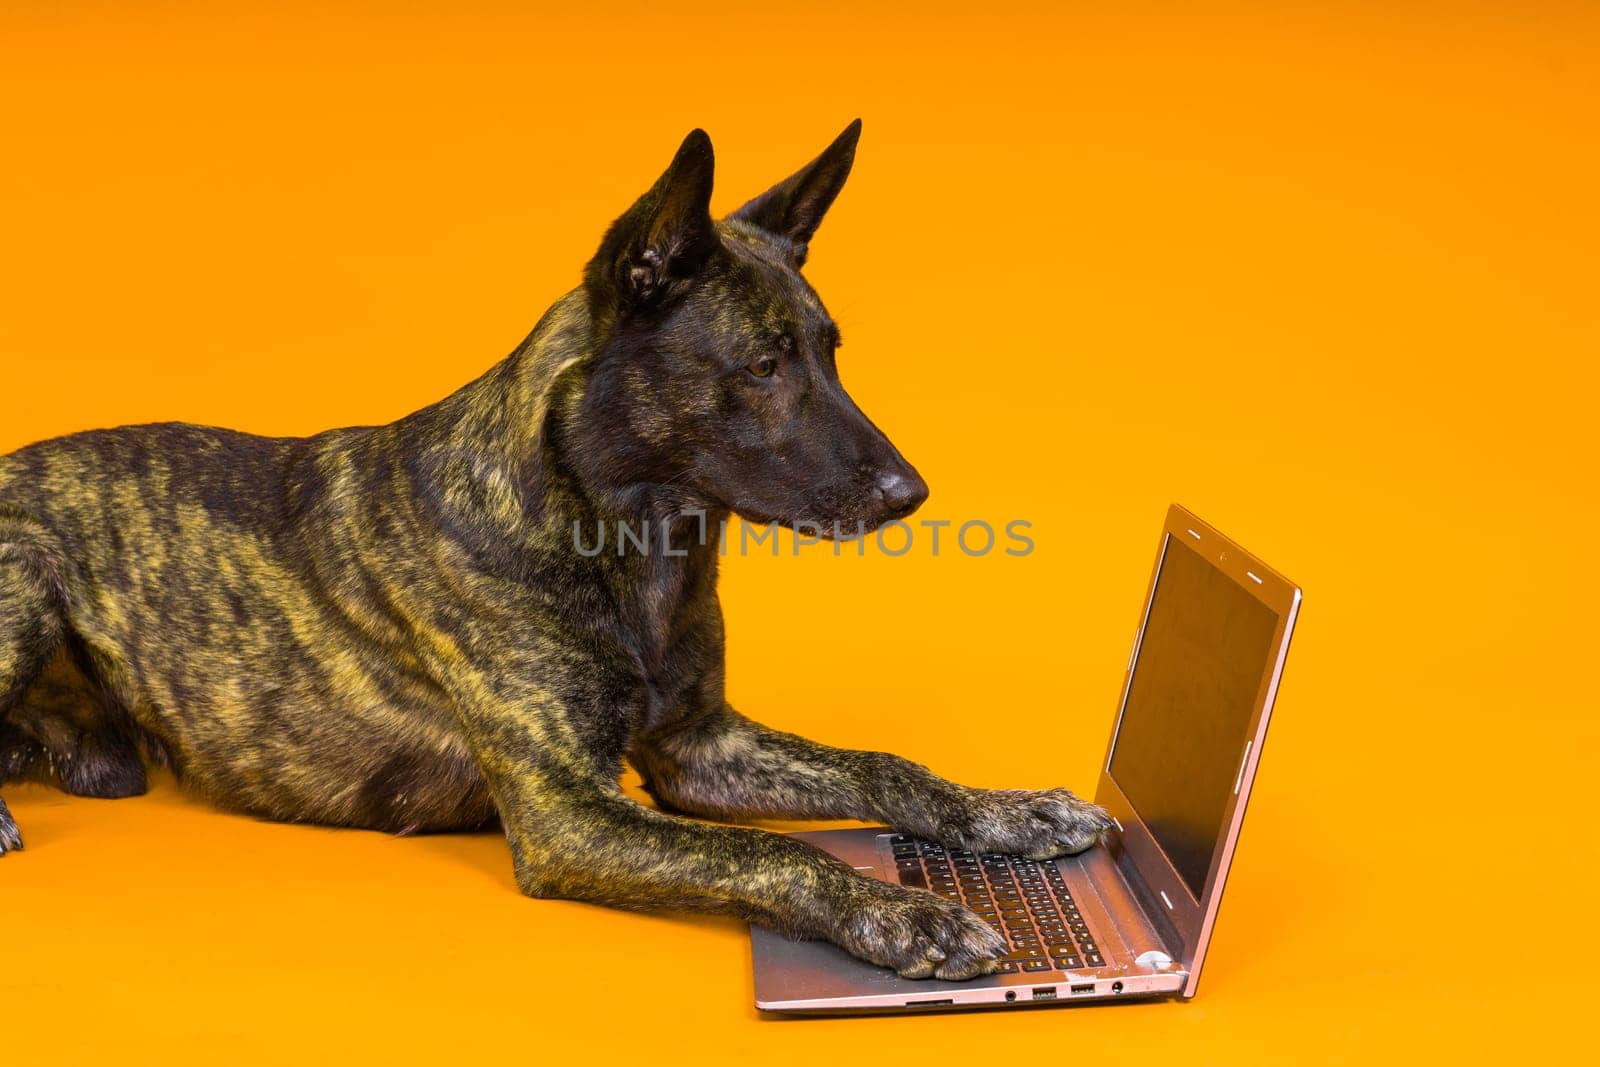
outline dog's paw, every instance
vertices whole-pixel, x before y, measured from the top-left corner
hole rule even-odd
[[[898,972],[903,977],[963,980],[999,970],[998,957],[1007,951],[1007,943],[1001,935],[971,910],[923,890],[874,883],[870,898],[841,919],[843,928],[834,939],[856,956]]]
[[[22,847],[22,840],[16,823],[2,799],[0,799],[0,857],[11,851],[20,851]]]
[[[965,810],[957,825],[946,827],[940,837],[946,844],[958,844],[974,852],[1014,854],[1040,860],[1081,852],[1097,844],[1115,823],[1103,808],[1081,799],[1063,788],[1041,791],[1015,790],[971,790]]]

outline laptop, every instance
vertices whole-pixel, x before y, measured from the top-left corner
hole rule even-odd
[[[1078,855],[1046,861],[971,853],[875,827],[794,834],[882,881],[924,888],[971,907],[1009,939],[1001,973],[965,981],[911,980],[857,959],[823,941],[796,941],[762,927],[752,927],[756,1007],[769,1012],[834,1014],[1004,1008],[1162,996],[1194,997],[1256,771],[1301,598],[1300,588],[1185,509],[1174,504],[1167,514],[1095,797],[1117,821],[1104,843]]]

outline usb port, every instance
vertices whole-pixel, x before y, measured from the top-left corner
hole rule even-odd
[[[1092,983],[1086,983],[1084,984],[1074,984],[1070,986],[1070,991],[1072,995],[1093,994],[1096,986]]]
[[[1035,987],[1032,993],[1032,999],[1037,1000],[1052,1000],[1057,998],[1057,987],[1052,986],[1050,987]]]

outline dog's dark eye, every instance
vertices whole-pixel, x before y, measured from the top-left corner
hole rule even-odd
[[[775,372],[778,362],[777,356],[769,354],[763,354],[747,365],[747,371],[757,378],[768,378]],[[794,350],[795,342],[792,335],[788,333],[782,333],[773,338],[771,342],[780,353],[787,354]]]

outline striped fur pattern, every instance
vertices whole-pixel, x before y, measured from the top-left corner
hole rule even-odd
[[[725,702],[716,544],[700,532],[728,517],[869,529],[913,511],[927,493],[918,475],[844,393],[834,361],[839,331],[800,272],[814,231],[849,174],[860,124],[853,124],[819,158],[727,219],[711,219],[711,143],[695,130],[657,183],[608,231],[579,288],[557,301],[512,355],[451,396],[394,423],[278,440],[180,423],[130,427],[53,439],[0,458],[0,779],[46,780],[75,795],[137,795],[155,763],[219,806],[268,818],[409,833],[501,825],[523,891],[624,907],[717,910],[822,939],[909,976],[966,977],[992,970],[1001,941],[978,917],[929,893],[882,884],[789,837],[694,818],[860,818],[973,848],[1049,856],[1087,848],[1108,825],[1102,811],[1067,794],[964,789],[894,755],[833,749],[749,721]],[[650,552],[575,552],[573,530],[621,521],[669,532]],[[640,770],[658,810],[631,802],[617,785],[625,758]],[[23,846],[16,824],[0,801],[0,855]]]

